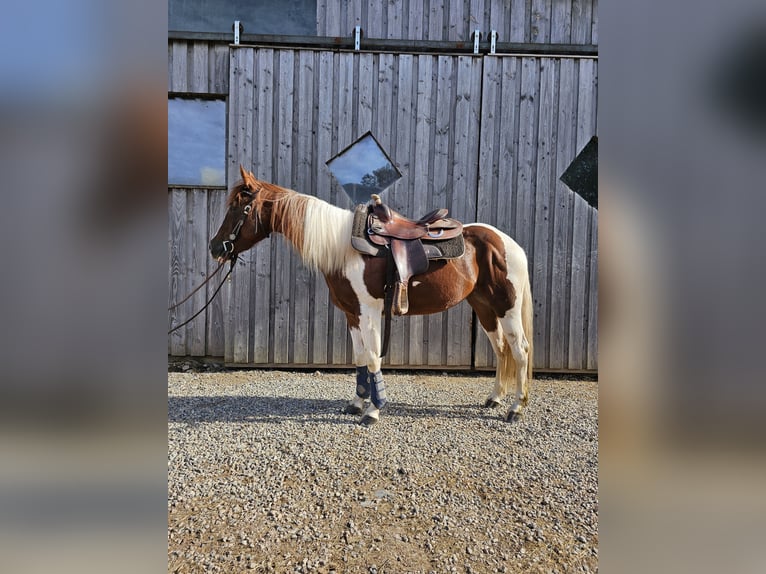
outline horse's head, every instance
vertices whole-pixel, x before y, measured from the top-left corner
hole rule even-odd
[[[218,231],[210,241],[209,246],[212,257],[220,261],[235,259],[239,253],[246,251],[268,236],[270,232],[264,224],[260,211],[263,204],[259,200],[260,184],[253,174],[240,166],[242,181],[233,188],[227,200],[227,209],[225,217]]]

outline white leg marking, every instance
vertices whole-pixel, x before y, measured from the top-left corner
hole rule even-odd
[[[371,418],[377,421],[379,418],[379,414],[380,412],[371,402],[367,407],[363,414],[363,418]]]
[[[523,332],[520,314],[517,307],[515,313],[512,309],[510,315],[500,320],[506,332],[506,336],[515,366],[516,393],[514,402],[510,409],[510,413],[517,414],[521,412],[524,406],[526,406],[528,398],[527,389],[527,380],[528,342]]]

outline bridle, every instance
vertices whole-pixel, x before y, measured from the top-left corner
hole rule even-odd
[[[234,255],[234,244],[247,218],[252,210],[255,197],[251,191],[243,189],[242,192],[252,199],[244,207],[242,217],[235,225],[228,237],[228,240],[223,241],[224,255],[233,255],[221,262],[211,275],[210,275],[198,286],[181,301],[168,308],[169,311],[186,302],[195,293],[210,281],[222,268],[226,261],[230,261],[230,267],[228,271],[221,282],[202,308],[184,322],[176,326],[168,331],[168,335],[189,323],[199,315],[209,306],[233,271],[237,259]],[[265,231],[265,237],[269,237],[270,233],[266,227],[262,223],[258,210],[255,210],[254,224],[256,233],[259,227]]]
[[[244,189],[240,191],[251,198],[249,203],[247,203],[244,207],[242,216],[238,222],[237,222],[229,235],[228,240],[223,240],[222,245],[224,250],[224,254],[234,253],[234,244],[248,216],[252,210],[255,199],[254,193],[248,190]],[[260,226],[265,232],[266,230],[265,237],[269,237],[270,233],[261,221],[258,210],[255,210],[254,224],[255,228],[254,232],[257,232]]]

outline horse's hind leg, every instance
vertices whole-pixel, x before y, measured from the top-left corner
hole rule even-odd
[[[497,408],[501,403],[502,399],[506,396],[508,387],[507,374],[508,369],[506,363],[508,355],[507,352],[507,347],[500,324],[496,322],[496,328],[492,331],[488,331],[484,329],[493,349],[496,359],[496,375],[494,387],[484,404],[484,408]]]
[[[516,383],[515,399],[506,417],[508,421],[515,421],[519,419],[522,411],[528,402],[527,379],[527,370],[529,358],[529,344],[523,328],[520,314],[517,309],[513,309],[508,316],[504,317],[500,321],[504,331],[510,357],[507,358],[512,361],[513,373]]]

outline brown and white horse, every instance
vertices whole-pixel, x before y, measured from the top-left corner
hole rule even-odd
[[[381,370],[381,317],[383,312],[386,258],[363,255],[353,249],[351,243],[353,213],[312,197],[259,180],[240,166],[243,179],[232,190],[227,200],[227,211],[222,225],[210,242],[211,255],[219,261],[230,260],[273,233],[281,233],[301,257],[304,263],[324,275],[333,302],[346,316],[352,340],[357,377],[356,393],[343,410],[348,414],[362,414],[361,424],[368,425],[375,423],[387,401]],[[526,255],[520,246],[507,235],[489,225],[476,223],[464,225],[465,253],[457,259],[431,261],[427,272],[413,277],[409,290],[409,315],[421,315],[441,312],[465,300],[471,305],[490,341],[497,358],[495,387],[485,402],[485,407],[497,407],[508,392],[511,382],[515,382],[515,398],[505,418],[510,421],[517,420],[528,400],[527,383],[532,374],[532,326],[533,310]]]

